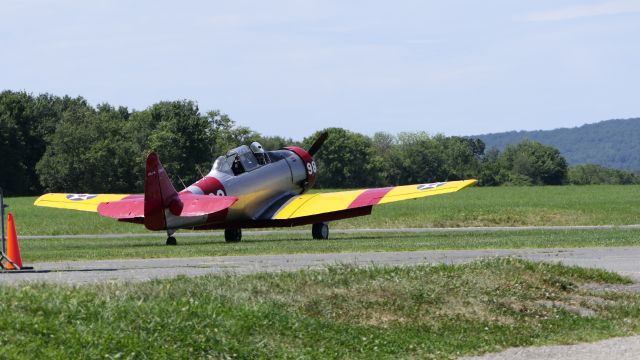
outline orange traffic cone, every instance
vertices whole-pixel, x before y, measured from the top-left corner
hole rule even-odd
[[[8,213],[8,229],[7,252],[7,257],[12,261],[20,268],[24,267],[23,266],[20,253],[13,215],[12,213]],[[7,268],[12,270],[16,268],[9,262],[7,262]]]

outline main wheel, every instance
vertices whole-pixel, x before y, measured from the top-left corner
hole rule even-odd
[[[242,235],[241,229],[239,228],[228,228],[226,229],[225,230],[225,241],[228,242],[237,242],[241,241]]]
[[[177,241],[175,237],[171,236],[169,236],[166,241],[166,245],[174,246],[177,245]]]
[[[317,223],[312,225],[312,233],[313,239],[328,239],[329,237],[329,227],[327,223]]]

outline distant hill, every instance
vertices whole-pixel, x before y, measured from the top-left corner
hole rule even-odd
[[[501,150],[508,144],[515,144],[525,138],[558,148],[571,165],[590,163],[598,164],[607,167],[636,171],[640,171],[640,118],[609,120],[572,128],[561,128],[553,130],[525,131],[515,131],[474,136],[484,141],[487,148],[495,147]]]

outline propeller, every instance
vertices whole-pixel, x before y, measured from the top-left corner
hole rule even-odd
[[[328,137],[328,132],[324,131],[326,132],[321,133],[320,135],[312,145],[309,149],[308,152],[311,156],[314,156],[318,151],[321,147]]]

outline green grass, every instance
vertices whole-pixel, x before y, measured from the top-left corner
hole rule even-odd
[[[276,254],[299,253],[324,253],[378,251],[404,251],[450,249],[516,248],[591,247],[614,246],[640,246],[640,229],[608,229],[606,230],[587,230],[553,231],[545,230],[473,232],[397,233],[379,233],[333,234],[329,240],[310,240],[311,234],[294,234],[288,233],[268,235],[245,235],[241,243],[225,243],[221,231],[216,236],[202,237],[178,237],[178,246],[164,246],[165,236],[161,233],[153,237],[90,239],[65,238],[61,239],[20,239],[23,260],[25,264],[48,261],[130,258],[188,257],[201,256]]]
[[[371,216],[333,222],[332,228],[373,228],[428,227],[572,225],[633,224],[640,223],[640,186],[595,186],[506,187],[488,188],[470,188],[457,193],[376,206]],[[53,209],[32,206],[35,197],[6,199],[15,215],[20,234],[25,235],[89,234],[114,233],[141,233],[146,232],[143,226],[118,222],[111,219],[102,218],[96,214],[69,210]]]
[[[180,247],[164,247],[165,234],[159,231],[155,237],[109,239],[21,239],[23,259],[27,262],[91,259],[266,254],[369,251],[400,251],[446,249],[611,246],[640,246],[640,230],[626,229],[604,230],[545,231],[539,230],[512,232],[451,232],[416,234],[407,233],[385,234],[333,234],[329,241],[309,241],[310,234],[246,235],[240,244],[225,244],[221,236],[183,237],[177,234]],[[453,194],[378,206],[371,216],[330,223],[332,229],[351,228],[438,227],[475,226],[640,224],[640,186],[549,186],[537,187],[472,188]],[[15,214],[19,235],[141,233],[149,233],[143,226],[118,222],[92,213],[32,206],[33,198],[12,198],[7,201]]]
[[[454,266],[376,267],[362,268],[339,266],[326,270],[240,276],[212,276],[123,284],[106,284],[77,287],[44,285],[0,288],[0,312],[6,315],[0,336],[2,358],[74,359],[115,358],[127,359],[222,358],[250,359],[255,358],[452,358],[518,346],[582,342],[640,333],[640,295],[594,292],[580,286],[587,283],[629,283],[626,279],[612,273],[509,259],[501,259]],[[591,312],[591,316],[580,316],[574,309]]]

